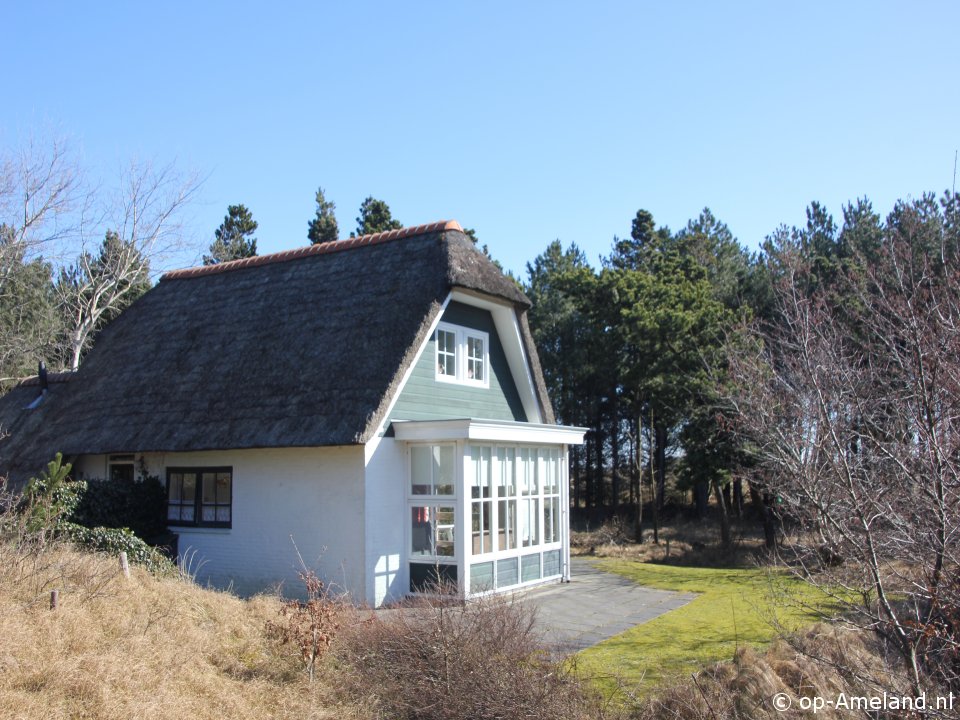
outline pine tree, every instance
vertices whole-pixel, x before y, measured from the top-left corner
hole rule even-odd
[[[335,241],[339,238],[338,224],[334,214],[335,204],[326,200],[323,189],[319,187],[316,193],[316,216],[308,222],[308,238],[312,244],[316,244]]]
[[[228,206],[228,213],[225,217],[223,222],[215,232],[215,240],[210,246],[210,255],[205,255],[203,259],[203,265],[212,265],[233,260],[256,256],[256,238],[252,237],[253,233],[258,229],[258,223],[253,219],[249,210],[243,204]]]
[[[403,227],[402,223],[397,220],[393,219],[389,207],[384,201],[368,196],[363,202],[360,208],[360,214],[356,219],[358,228],[350,235],[353,237],[399,229]]]

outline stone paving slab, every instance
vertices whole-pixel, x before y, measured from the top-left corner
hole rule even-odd
[[[551,584],[524,592],[517,597],[518,602],[534,604],[537,614],[537,624],[545,639],[555,651],[565,655],[577,652],[686,604],[695,598],[696,594],[675,592],[643,587],[621,576],[601,570],[588,559],[574,557],[571,561],[571,582]]]

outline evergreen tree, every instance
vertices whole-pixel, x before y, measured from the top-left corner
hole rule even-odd
[[[402,228],[402,223],[392,217],[389,207],[384,201],[368,196],[363,202],[360,208],[360,215],[356,218],[357,227],[350,237],[367,235]]]
[[[308,238],[312,245],[339,240],[338,224],[334,214],[335,203],[326,200],[323,189],[319,187],[316,193],[316,216],[308,222]]]
[[[220,226],[215,231],[215,240],[210,246],[210,255],[205,255],[203,259],[203,265],[212,265],[257,255],[256,246],[256,238],[252,237],[253,233],[258,229],[258,223],[253,219],[249,210],[243,204],[228,206],[228,212]]]

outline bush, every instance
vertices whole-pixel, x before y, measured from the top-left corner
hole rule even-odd
[[[19,503],[19,509],[24,521],[26,531],[42,538],[59,533],[62,526],[76,509],[81,498],[87,487],[85,482],[70,480],[69,475],[72,466],[68,463],[63,463],[61,454],[57,453],[55,457],[38,476],[29,479]]]
[[[400,609],[384,611],[340,631],[329,651],[340,667],[333,678],[352,701],[372,707],[377,717],[425,720],[551,718],[564,719],[600,716],[599,706],[566,665],[553,662],[541,649],[534,629],[531,609],[495,596],[466,604],[434,603],[424,600]]]
[[[158,477],[141,475],[141,480],[132,483],[98,479],[87,481],[87,488],[71,518],[76,523],[87,527],[128,528],[141,539],[150,540],[166,532],[165,514],[166,502],[166,491]]]
[[[175,566],[158,550],[152,547],[136,536],[128,528],[85,527],[75,524],[71,524],[66,527],[67,537],[81,547],[118,556],[122,552],[126,552],[129,561],[141,565],[153,573],[162,574],[174,572]]]

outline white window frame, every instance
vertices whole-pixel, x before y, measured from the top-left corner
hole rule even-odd
[[[456,325],[440,322],[434,334],[435,356],[434,360],[435,378],[438,382],[444,382],[484,388],[489,388],[491,372],[489,334],[483,331]],[[440,359],[439,332],[447,332],[452,333],[456,336],[455,351],[455,362],[456,374],[453,376],[440,373]],[[483,344],[483,354],[482,361],[484,369],[483,378],[479,380],[468,377],[468,342],[470,338],[482,340]]]
[[[425,564],[458,564],[457,551],[458,519],[459,478],[456,471],[458,448],[456,443],[445,442],[413,443],[406,448],[407,461],[406,486],[407,510],[405,523],[406,527],[406,555],[409,562]],[[425,506],[432,512],[441,507],[453,507],[455,520],[452,526],[454,537],[454,555],[414,554],[413,547],[412,520],[412,509]],[[452,481],[453,494],[432,493],[428,494],[416,494],[412,493],[413,481],[413,447],[426,448],[450,447],[454,451],[454,475]],[[451,529],[446,525],[435,525],[437,531]],[[436,484],[431,481],[431,486],[436,488]],[[430,542],[435,544],[436,536]]]

